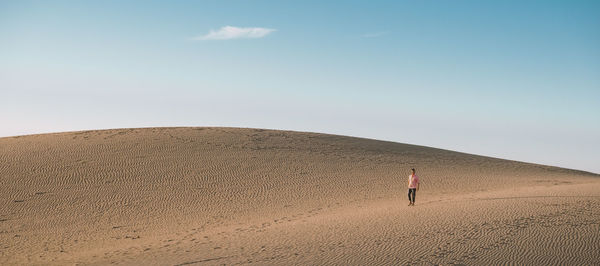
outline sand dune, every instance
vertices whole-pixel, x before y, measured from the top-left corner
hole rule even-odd
[[[351,265],[374,264],[489,264],[508,263],[544,265],[553,264],[600,264],[600,176],[586,172],[479,156],[420,146],[325,134],[238,128],[147,128],[87,131],[0,138],[0,264],[167,264],[176,265],[199,264],[332,264]],[[406,207],[406,177],[413,166],[417,171],[423,183],[414,207]]]

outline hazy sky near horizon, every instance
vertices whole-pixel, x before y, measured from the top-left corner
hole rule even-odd
[[[0,6],[0,136],[104,128],[171,126],[226,126],[283,129],[341,134],[410,143],[515,160],[600,172],[600,1],[152,1],[1,1]]]

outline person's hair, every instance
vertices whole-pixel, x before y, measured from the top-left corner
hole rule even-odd
[[[416,172],[416,171],[413,167],[412,170],[411,168],[412,172]]]

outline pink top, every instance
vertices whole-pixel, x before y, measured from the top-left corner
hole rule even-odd
[[[418,176],[414,175],[413,177],[413,175],[409,175],[409,180],[408,178],[409,183],[408,184],[408,188],[417,188],[417,186],[419,182],[419,180]]]

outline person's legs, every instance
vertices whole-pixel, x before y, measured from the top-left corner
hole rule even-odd
[[[415,196],[415,190],[417,189],[411,188],[410,188],[408,192],[408,194],[409,200],[411,204],[414,204]]]

